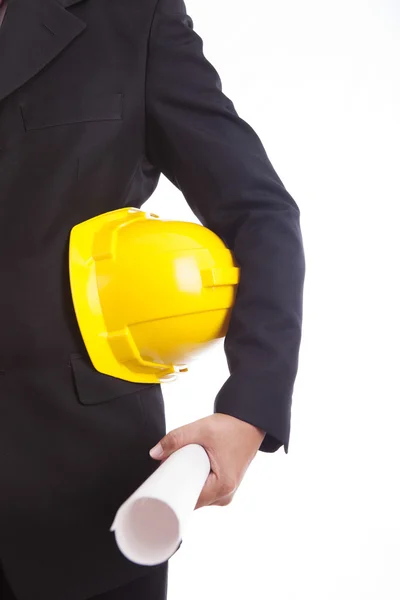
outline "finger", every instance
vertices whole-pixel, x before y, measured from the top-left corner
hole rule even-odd
[[[211,471],[204,485],[201,493],[196,503],[195,510],[204,506],[208,506],[218,499],[219,487],[218,480],[215,473]]]
[[[221,506],[225,506],[229,505],[232,501],[234,496],[233,492],[232,494],[222,497],[217,500],[210,505]]]
[[[199,443],[199,444],[204,445],[205,433],[207,432],[205,418],[182,426],[174,429],[169,432],[161,439],[155,447],[150,450],[151,456],[159,460],[168,458],[171,454],[186,445]],[[159,448],[162,452],[160,454],[154,455],[153,451]]]

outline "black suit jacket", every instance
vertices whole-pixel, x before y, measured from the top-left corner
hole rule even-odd
[[[267,431],[260,450],[266,452],[288,447],[292,394],[297,370],[302,320],[302,300],[305,266],[298,207],[274,170],[255,131],[237,115],[232,101],[223,94],[219,75],[203,54],[202,43],[182,0],[11,0],[0,33],[0,479],[0,557],[3,569],[20,600],[84,600],[152,570],[128,561],[119,551],[109,529],[119,505],[159,466],[147,452],[165,433],[164,405],[160,386],[130,383],[99,374],[91,365],[78,330],[69,290],[67,255],[70,229],[77,223],[104,212],[125,206],[140,207],[155,191],[161,172],[179,189],[200,221],[218,234],[233,251],[242,272],[225,348],[231,375],[217,395],[214,410],[237,417]]]

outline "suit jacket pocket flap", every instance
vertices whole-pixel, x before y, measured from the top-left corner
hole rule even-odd
[[[124,396],[134,394],[139,391],[155,384],[137,383],[130,382],[103,374],[97,371],[92,365],[89,358],[79,355],[71,355],[70,360],[78,398],[82,404],[98,404],[112,400]]]
[[[45,101],[33,101],[28,98],[20,103],[20,107],[26,130],[42,129],[48,127],[93,121],[114,120],[122,120],[122,102],[123,96],[119,93],[109,93],[107,94],[99,94],[87,96],[76,96],[68,97],[61,95],[54,98],[50,98]]]

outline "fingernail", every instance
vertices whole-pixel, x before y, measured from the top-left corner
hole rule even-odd
[[[159,443],[149,451],[150,456],[153,458],[159,458],[162,456],[163,452],[162,445]]]

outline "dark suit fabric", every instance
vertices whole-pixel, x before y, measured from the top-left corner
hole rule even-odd
[[[147,452],[165,433],[164,403],[160,386],[130,383],[97,373],[91,365],[78,329],[70,294],[67,263],[69,235],[73,225],[99,214],[126,206],[141,207],[155,190],[162,172],[181,192],[200,221],[219,235],[233,251],[242,273],[225,347],[230,376],[215,398],[214,411],[232,415],[267,431],[259,450],[272,453],[282,446],[288,451],[291,406],[301,337],[303,285],[305,270],[299,208],[275,172],[255,131],[239,117],[232,102],[223,93],[219,75],[203,54],[202,43],[181,0],[10,0],[0,35],[0,557],[5,575],[19,600],[84,600],[152,572],[152,568],[131,563],[121,554],[109,529],[119,505],[159,466]]]
[[[168,590],[168,581],[169,563],[166,561],[146,575],[135,579],[126,584],[92,597],[86,600],[167,600]],[[1,600],[19,600],[15,595],[9,585],[7,580],[3,577],[0,569],[0,596]],[[54,599],[59,598],[55,594]]]

